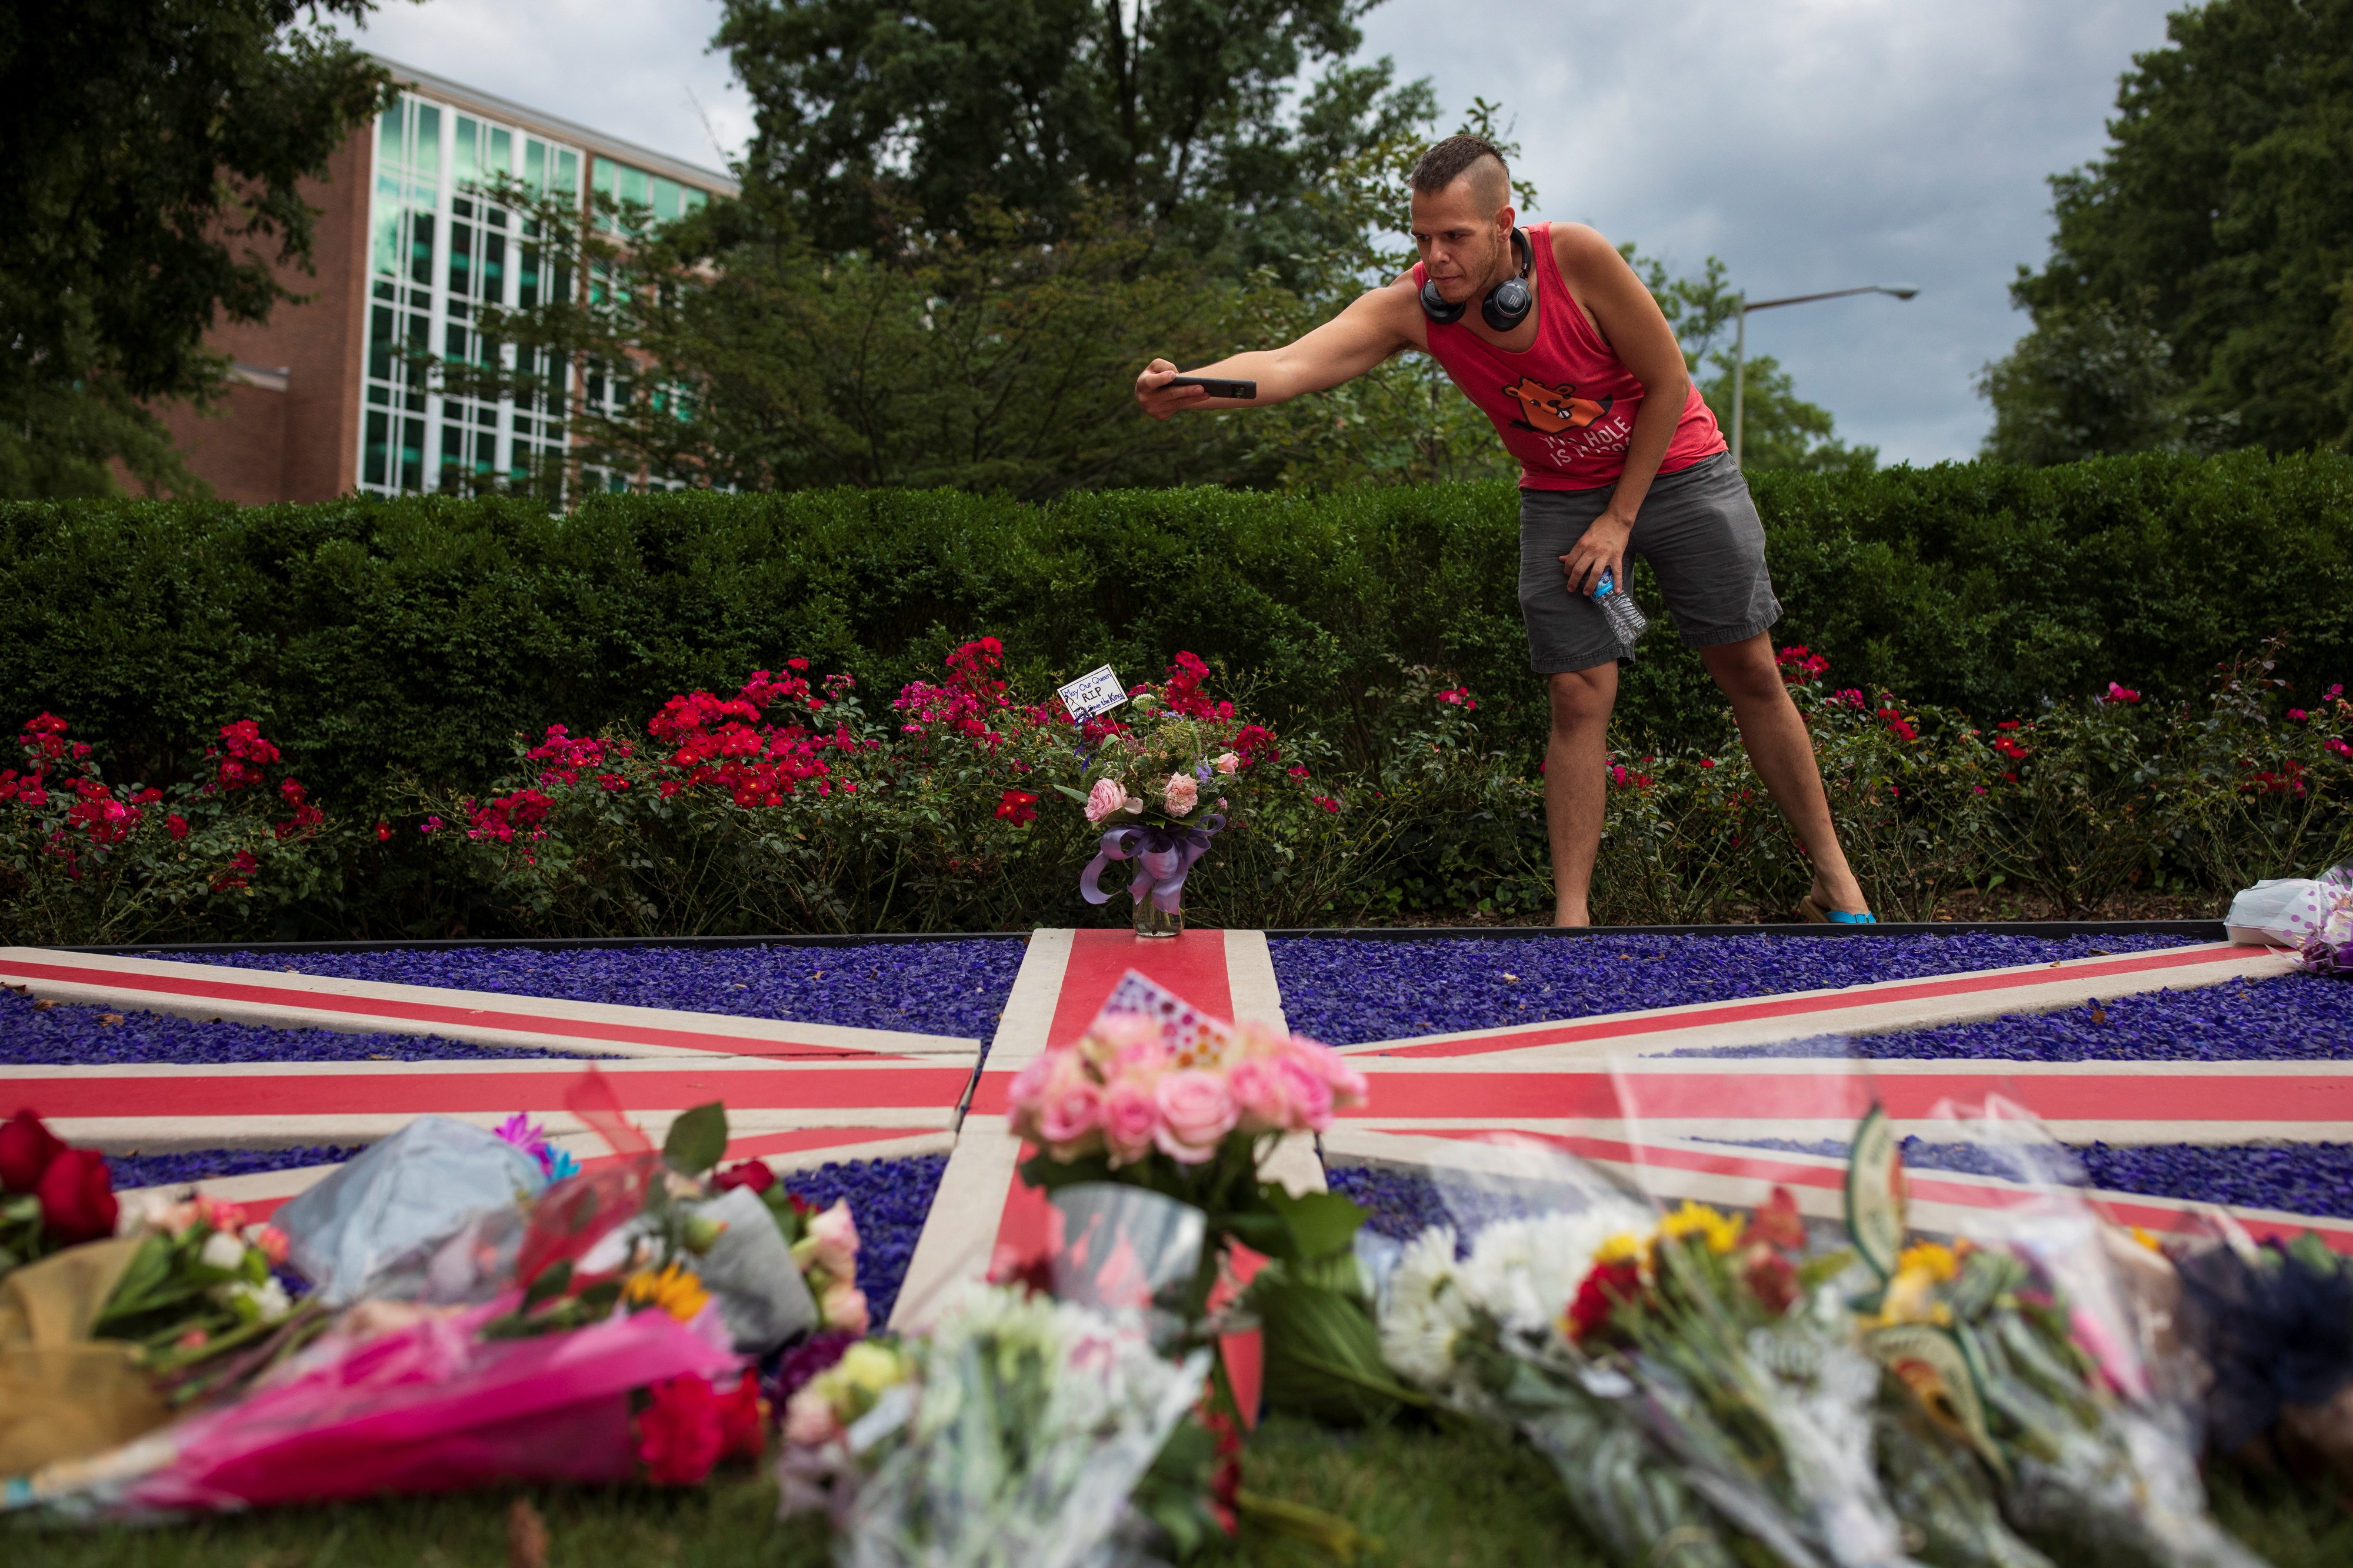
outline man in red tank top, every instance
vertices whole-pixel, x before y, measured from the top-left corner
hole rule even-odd
[[[1199,386],[1170,386],[1178,367],[1156,359],[1136,379],[1137,402],[1155,419],[1181,412],[1271,405],[1345,383],[1407,348],[1430,353],[1490,418],[1522,467],[1520,598],[1534,669],[1548,678],[1552,727],[1546,754],[1546,810],[1560,925],[1589,924],[1588,890],[1602,826],[1607,766],[1606,730],[1622,664],[1633,655],[1592,595],[1606,573],[1622,591],[1629,551],[1650,561],[1679,630],[1730,700],[1748,755],[1812,861],[1813,883],[1799,911],[1810,920],[1869,922],[1868,906],[1841,849],[1806,729],[1780,679],[1767,631],[1780,613],[1765,567],[1764,533],[1745,484],[1656,301],[1613,247],[1589,226],[1557,224],[1516,227],[1504,160],[1483,138],[1458,134],[1430,148],[1412,172],[1412,229],[1421,260],[1409,274],[1362,296],[1330,321],[1281,349],[1241,353],[1188,374],[1256,382],[1255,399],[1212,398]]]

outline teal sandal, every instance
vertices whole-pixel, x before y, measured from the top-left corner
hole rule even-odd
[[[1878,923],[1871,911],[1852,912],[1830,909],[1818,902],[1810,891],[1799,900],[1799,911],[1807,922],[1843,925],[1867,925]]]

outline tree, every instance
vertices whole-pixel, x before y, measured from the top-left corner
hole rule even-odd
[[[205,406],[221,394],[227,362],[202,342],[216,318],[259,322],[279,300],[293,298],[275,269],[309,264],[314,213],[296,190],[379,105],[385,73],[317,24],[322,12],[361,17],[367,0],[17,0],[0,18],[0,496],[102,495],[113,489],[106,463],[117,458],[149,486],[197,489],[145,402],[185,397]]]
[[[1743,463],[1747,470],[1788,469],[1811,472],[1871,471],[1877,467],[1877,447],[1848,446],[1835,435],[1833,416],[1826,409],[1797,397],[1793,378],[1771,355],[1748,358],[1741,380]],[[1620,248],[1653,294],[1683,349],[1687,365],[1729,441],[1733,426],[1736,362],[1732,349],[1720,342],[1736,325],[1742,295],[1729,286],[1727,269],[1719,258],[1709,257],[1698,277],[1675,277],[1661,261],[1641,257],[1630,241]],[[1703,376],[1703,364],[1715,367],[1714,377]]]
[[[2179,439],[2194,448],[2255,444],[2277,452],[2345,444],[2353,429],[2353,0],[2215,0],[2168,18],[2169,47],[2140,55],[2122,78],[2105,156],[2052,181],[2056,228],[2043,270],[2022,271],[2012,298],[2033,314],[2033,331],[1980,385],[1997,403],[1996,445],[2044,452],[2142,450],[2180,417]],[[2158,356],[2151,332],[2170,351]]]
[[[889,259],[818,250],[762,191],[659,228],[601,196],[599,220],[583,232],[572,209],[507,183],[491,199],[517,212],[545,255],[575,258],[587,269],[587,290],[554,289],[533,309],[483,310],[477,324],[491,348],[465,363],[426,356],[426,369],[458,395],[558,404],[578,442],[565,468],[535,474],[533,486],[552,500],[595,474],[619,483],[770,489],[951,486],[1042,500],[1070,489],[1219,481],[1247,477],[1234,416],[1146,426],[1128,392],[1135,365],[1166,344],[1205,360],[1221,356],[1249,295],[1229,281],[1139,262],[1149,243],[1115,222],[1075,219],[1060,245],[1023,243],[1010,217],[982,225],[976,238],[913,239]]]
[[[1981,449],[1986,458],[2042,467],[2090,458],[2180,447],[2185,423],[2178,408],[2181,385],[2171,366],[2172,347],[2149,321],[2147,295],[2125,308],[2096,299],[2073,307],[2051,305],[2039,313],[2037,326],[2002,361],[1986,366],[1976,383],[1995,411],[1995,424]]]
[[[1219,256],[1238,274],[1298,250],[1314,175],[1354,150],[1381,140],[1427,110],[1427,85],[1393,86],[1390,62],[1349,68],[1362,0],[729,0],[718,36],[755,103],[756,130],[745,177],[789,195],[797,227],[824,252],[891,251],[913,235],[976,237],[982,213],[1018,215],[1026,239],[1053,241],[1073,222],[1099,223],[1105,207],[1198,260]],[[1282,112],[1288,89],[1307,64],[1330,62],[1291,121]]]

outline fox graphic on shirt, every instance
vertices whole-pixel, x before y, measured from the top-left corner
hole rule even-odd
[[[1599,402],[1574,396],[1575,385],[1548,386],[1525,376],[1516,384],[1504,386],[1502,390],[1519,403],[1523,416],[1511,422],[1514,427],[1546,435],[1557,435],[1584,428],[1608,414],[1615,399],[1607,395]]]

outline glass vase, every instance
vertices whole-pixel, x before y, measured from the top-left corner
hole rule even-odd
[[[1137,938],[1172,938],[1180,934],[1185,925],[1181,902],[1176,911],[1163,911],[1150,896],[1134,900],[1134,931]]]

